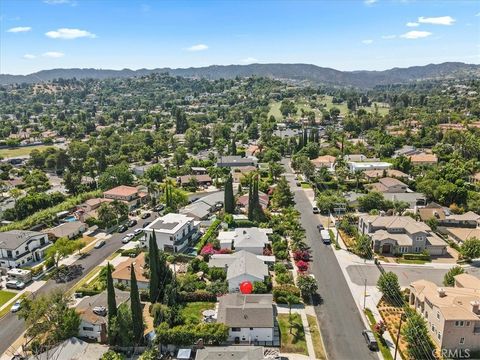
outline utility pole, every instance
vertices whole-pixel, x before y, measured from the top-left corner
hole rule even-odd
[[[363,308],[364,312],[366,308],[366,299],[367,295],[366,290],[367,283],[367,279],[365,277],[364,282],[364,299]]]
[[[399,327],[397,333],[396,343],[395,347],[394,360],[396,360],[398,348],[399,341],[401,328],[402,324],[402,322],[404,319],[405,314],[402,314],[400,318]]]

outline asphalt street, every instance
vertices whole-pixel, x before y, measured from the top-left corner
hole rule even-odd
[[[312,251],[313,259],[310,270],[317,280],[321,302],[314,307],[320,324],[324,342],[329,359],[334,360],[351,360],[378,359],[377,354],[369,351],[361,332],[365,327],[350,291],[331,246],[324,245],[321,241],[316,227],[320,222],[320,216],[313,214],[311,204],[302,188],[296,186],[293,174],[287,171],[286,176],[295,195],[296,208],[301,214],[301,223],[306,231],[306,240]],[[283,160],[283,165],[288,169],[287,160]]]
[[[125,233],[114,233],[110,238],[106,240],[106,244],[102,247],[98,249],[93,249],[85,256],[81,259],[77,260],[74,264],[80,264],[84,267],[83,274],[84,276],[95,267],[102,263],[107,257],[119,249],[123,245],[121,239],[128,233],[133,232],[133,230],[142,226],[145,221],[153,221],[158,215],[153,212],[151,216],[145,220],[139,219],[137,225],[128,229]],[[18,318],[16,314],[9,313],[0,320],[0,355],[8,351],[15,350],[9,348],[25,330],[24,321]],[[38,296],[48,293],[54,290],[65,291],[72,287],[84,277],[81,276],[68,283],[58,284],[53,280],[48,281],[37,291],[32,296]]]

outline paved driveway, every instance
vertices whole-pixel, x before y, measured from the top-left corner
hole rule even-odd
[[[378,359],[377,355],[368,350],[361,333],[365,327],[351,293],[334,254],[331,246],[325,246],[320,242],[316,226],[320,223],[321,217],[312,213],[312,207],[304,191],[295,185],[294,175],[290,173],[286,176],[295,195],[296,207],[300,212],[302,226],[306,229],[307,243],[311,246],[313,258],[311,266],[311,272],[316,277],[322,302],[315,306],[315,311],[320,323],[326,349],[329,359],[334,360],[351,360]],[[285,159],[283,163],[286,169],[289,169]]]

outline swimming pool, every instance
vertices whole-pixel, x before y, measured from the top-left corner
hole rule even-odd
[[[77,218],[75,216],[71,215],[66,217],[62,220],[65,222],[72,222],[77,221]]]

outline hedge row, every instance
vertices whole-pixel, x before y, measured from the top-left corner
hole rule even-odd
[[[206,291],[198,290],[194,292],[183,292],[183,291],[179,293],[180,301],[183,302],[216,302],[217,300],[217,296]]]
[[[403,258],[406,260],[422,260],[429,261],[430,259],[430,255],[426,254],[403,254]]]
[[[221,224],[221,220],[220,219],[216,219],[210,226],[209,228],[206,232],[201,238],[195,247],[195,249],[196,249],[198,253],[211,239],[220,225]]]

